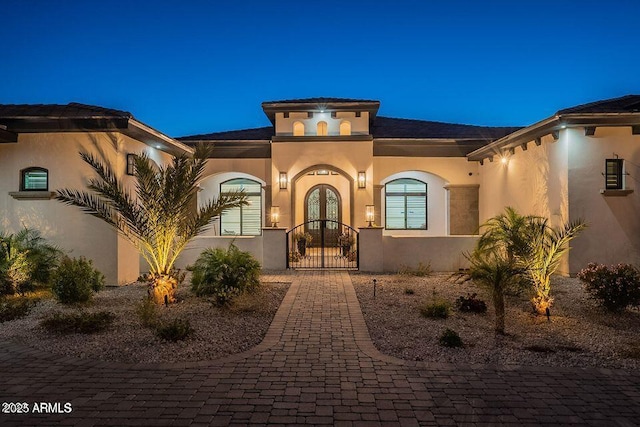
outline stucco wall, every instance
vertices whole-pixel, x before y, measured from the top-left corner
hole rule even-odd
[[[569,220],[575,220],[582,217],[588,224],[588,228],[572,244],[573,248],[570,255],[570,270],[574,273],[585,267],[590,261],[611,264],[625,262],[638,265],[640,261],[640,189],[638,185],[640,174],[640,135],[632,135],[630,127],[597,127],[594,136],[585,136],[582,128],[572,129],[569,136]],[[605,159],[614,157],[614,153],[624,160],[626,188],[634,190],[630,195],[619,197],[609,197],[599,193],[604,187],[604,174]]]
[[[281,136],[289,136],[293,135],[293,124],[298,121],[303,123],[305,127],[305,136],[313,136],[317,135],[317,126],[318,122],[323,121],[327,123],[328,135],[339,135],[339,127],[341,122],[347,119],[351,124],[351,135],[365,135],[369,134],[369,116],[368,112],[362,112],[360,117],[355,117],[355,112],[340,112],[336,114],[336,118],[332,118],[331,112],[323,112],[325,113],[314,112],[312,118],[308,118],[306,112],[290,112],[288,118],[284,118],[284,113],[276,113],[276,123],[275,127],[276,135]]]
[[[95,266],[107,276],[107,283],[114,284],[135,280],[139,275],[137,251],[102,221],[81,212],[79,208],[64,205],[56,200],[17,200],[8,194],[19,189],[20,170],[34,166],[44,167],[49,170],[49,191],[64,188],[85,190],[88,178],[94,175],[92,170],[77,154],[82,150],[94,153],[112,164],[116,173],[123,177],[124,185],[133,185],[132,178],[126,176],[126,153],[131,152],[139,153],[145,150],[156,163],[166,161],[169,156],[121,134],[70,132],[66,133],[45,133],[19,134],[18,144],[0,144],[0,207],[1,229],[7,232],[14,232],[23,227],[37,229],[50,241],[76,258],[81,255],[93,260]]]
[[[240,250],[250,252],[262,265],[263,261],[263,236],[198,236],[191,241],[177,260],[175,264],[176,268],[184,269],[195,262],[203,250],[210,248],[220,248],[227,249],[231,243],[238,247]],[[282,258],[286,259],[285,251],[283,248],[282,253]]]
[[[477,238],[469,236],[431,237],[391,236],[382,236],[383,244],[384,271],[391,272],[398,271],[402,266],[417,267],[418,263],[430,264],[433,271],[446,272],[458,271],[458,269],[468,267],[468,263],[463,253],[472,251]]]
[[[365,225],[365,206],[373,201],[372,174],[373,147],[371,141],[314,142],[309,141],[272,143],[272,204],[280,207],[281,220],[279,225],[291,228],[297,224],[299,208],[294,215],[292,197],[298,200],[306,195],[303,175],[307,169],[311,170],[318,169],[328,165],[341,172],[345,178],[351,182],[350,192],[353,188],[354,201],[350,208],[354,223],[349,225],[357,227]],[[359,171],[365,171],[367,175],[367,187],[363,189],[357,189],[357,175]],[[289,180],[287,189],[279,189],[278,180],[279,172],[286,172]],[[347,188],[340,189],[342,199],[349,197],[349,193],[342,194]],[[300,175],[300,181],[296,182],[296,175]]]

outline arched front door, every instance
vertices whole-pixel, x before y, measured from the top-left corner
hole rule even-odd
[[[338,224],[341,220],[341,201],[338,191],[330,185],[326,184],[320,184],[311,188],[307,193],[305,197],[305,215],[306,231],[310,233],[313,238],[311,246],[319,245],[321,228],[318,222],[308,222],[313,220],[326,219],[336,221],[326,223],[325,236],[325,245],[332,246],[337,245],[337,232]]]

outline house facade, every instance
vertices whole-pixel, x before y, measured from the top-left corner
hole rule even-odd
[[[107,274],[109,282],[125,283],[136,278],[141,268],[132,246],[99,220],[52,199],[55,188],[84,188],[91,172],[77,154],[80,150],[95,153],[112,163],[127,185],[133,185],[133,178],[127,175],[127,155],[145,152],[160,165],[170,160],[170,154],[191,153],[196,144],[214,144],[212,154],[199,187],[198,199],[201,203],[226,191],[243,189],[250,204],[224,213],[205,234],[194,240],[178,264],[183,267],[193,261],[204,247],[235,245],[252,252],[268,268],[304,266],[292,235],[298,230],[313,237],[310,246],[322,249],[323,268],[325,259],[345,258],[339,266],[374,271],[395,271],[402,265],[430,264],[435,270],[450,271],[466,266],[463,252],[472,249],[480,224],[511,205],[520,212],[546,216],[555,224],[582,217],[590,226],[574,243],[562,272],[574,273],[591,261],[611,263],[638,261],[640,242],[638,211],[640,200],[634,190],[640,152],[640,96],[633,95],[562,110],[548,118],[525,128],[473,126],[378,116],[379,101],[335,98],[316,98],[266,102],[261,105],[270,125],[260,128],[172,138],[137,121],[130,113],[83,105],[0,105],[0,216],[2,230],[10,232],[25,226],[37,229],[74,256],[85,255]],[[338,249],[347,232],[358,238],[344,254]]]

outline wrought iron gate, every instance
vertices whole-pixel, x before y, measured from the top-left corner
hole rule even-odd
[[[359,250],[358,233],[354,228],[334,220],[319,219],[306,222],[295,227],[287,232],[287,268],[298,269],[357,269],[359,262]]]

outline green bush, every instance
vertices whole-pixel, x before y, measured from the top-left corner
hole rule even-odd
[[[38,231],[25,228],[16,234],[0,233],[0,294],[11,295],[17,293],[24,294],[28,292],[32,292],[37,284],[48,285],[51,273],[57,265],[62,253],[57,247],[49,244],[43,239]]]
[[[587,292],[591,298],[596,300],[608,310],[613,311],[620,311],[630,306],[636,307],[640,305],[640,273],[638,269],[628,264],[620,264],[612,266],[590,263],[587,267],[578,273],[578,277],[584,284]]]
[[[82,257],[78,259],[74,258],[65,257],[61,262],[59,267],[55,270],[52,276],[52,291],[55,297],[61,302],[66,304],[86,302],[90,300],[93,294],[103,288],[105,284],[105,276],[97,270],[93,268],[92,262]]]
[[[487,312],[487,307],[486,303],[482,300],[478,298],[476,293],[465,296],[461,296],[456,300],[455,305],[458,310],[462,312],[483,313]]]
[[[404,289],[404,293],[407,295],[414,295],[415,293],[414,289],[408,287]]]
[[[0,323],[17,319],[24,317],[29,314],[30,310],[37,304],[37,300],[28,299],[23,297],[4,300],[6,301],[0,301]]]
[[[254,259],[250,253],[239,250],[235,245],[231,244],[228,249],[212,248],[204,250],[194,265],[187,268],[192,271],[191,284],[192,289],[197,296],[214,296],[217,304],[222,305],[226,304],[245,291],[252,291],[259,286],[260,263]]]
[[[157,336],[165,340],[175,342],[187,339],[194,331],[190,324],[189,320],[185,319],[181,319],[177,318],[170,322],[162,324],[157,327],[156,332]]]
[[[450,307],[449,303],[445,301],[438,300],[430,303],[425,303],[420,306],[420,313],[425,317],[429,318],[433,318],[446,319],[449,313]]]
[[[458,333],[448,328],[447,328],[439,338],[439,344],[445,347],[455,348],[458,347],[463,347],[463,342],[461,338]]]
[[[77,333],[88,334],[100,332],[105,330],[112,324],[116,317],[113,313],[105,311],[101,311],[93,313],[82,312],[65,314],[57,312],[41,321],[41,325],[48,331],[61,334],[66,334]]]

